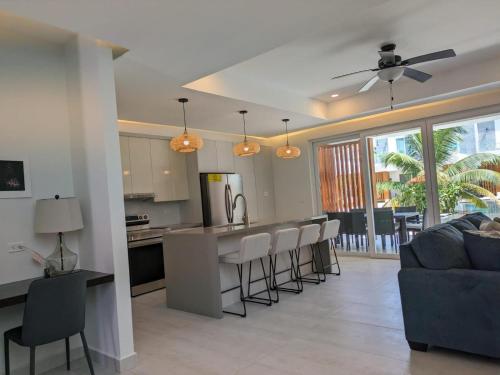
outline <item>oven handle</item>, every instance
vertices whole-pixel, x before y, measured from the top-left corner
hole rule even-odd
[[[163,239],[161,238],[156,238],[152,239],[149,239],[137,241],[130,242],[128,243],[128,247],[129,249],[134,248],[151,245],[157,244],[161,244],[163,243]]]

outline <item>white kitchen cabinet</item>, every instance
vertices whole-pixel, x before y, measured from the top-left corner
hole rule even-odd
[[[176,201],[189,199],[186,165],[186,158],[185,154],[179,153],[171,150],[169,143],[171,141],[164,139],[147,139],[150,143],[150,157],[152,169],[153,191],[155,195],[154,202]]]
[[[170,155],[170,166],[173,189],[173,200],[186,200],[190,198],[189,194],[188,181],[186,161],[186,156],[185,154],[173,151],[169,147]]]
[[[217,169],[218,172],[235,172],[235,163],[233,155],[233,143],[224,141],[216,141]]]
[[[152,163],[151,162],[151,150],[150,139],[146,138],[129,137],[130,164],[132,187],[132,193],[136,194],[149,193],[153,193]]]
[[[153,191],[155,195],[154,201],[159,202],[173,200],[175,195],[172,175],[171,160],[171,151],[167,141],[162,139],[150,139],[151,151],[152,174],[153,184]]]
[[[130,156],[129,141],[129,137],[119,136],[120,142],[121,160],[122,170],[123,186],[124,194],[132,194],[132,183],[130,165]]]
[[[198,164],[198,168],[199,172],[205,172],[203,173],[214,172],[218,172],[217,157],[217,150],[216,141],[204,139],[204,145],[201,149],[197,151]]]
[[[249,156],[247,157],[235,157],[234,160],[235,172],[242,176],[243,184],[243,190],[244,194],[247,199],[248,213],[250,221],[259,221],[258,203],[257,201],[256,182],[254,168],[254,160],[255,156]],[[240,200],[237,204],[241,204]]]

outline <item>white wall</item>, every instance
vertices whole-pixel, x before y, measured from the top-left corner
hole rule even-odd
[[[43,275],[41,267],[32,261],[29,252],[8,253],[8,242],[21,242],[45,255],[51,253],[55,244],[55,237],[51,235],[35,235],[33,227],[35,199],[47,198],[59,193],[62,197],[74,195],[66,94],[65,55],[63,47],[3,31],[0,35],[0,45],[2,52],[0,62],[0,158],[25,157],[29,159],[32,188],[32,197],[19,199],[0,199],[0,284]],[[63,351],[64,345],[58,343],[45,346],[37,351],[39,370],[46,369],[54,365],[47,360],[63,363],[64,359]],[[0,331],[2,332],[21,323],[23,304],[13,307],[0,309]],[[11,345],[11,362],[13,369],[26,366],[29,355],[25,349]],[[71,234],[66,237],[69,247],[78,252],[78,234]],[[0,373],[3,373],[3,356],[0,356]],[[76,348],[80,345],[76,339],[72,346]]]

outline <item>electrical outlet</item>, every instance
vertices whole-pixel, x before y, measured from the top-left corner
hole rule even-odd
[[[26,247],[25,247],[23,242],[15,242],[11,243],[8,243],[8,252],[10,253],[14,253],[24,251],[26,250]]]

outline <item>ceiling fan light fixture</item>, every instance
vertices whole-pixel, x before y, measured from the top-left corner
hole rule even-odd
[[[183,108],[184,122],[184,132],[180,135],[171,139],[170,144],[171,149],[177,152],[186,153],[197,151],[203,147],[203,139],[198,135],[194,133],[188,133],[187,130],[186,117],[185,104],[189,100],[186,98],[179,98],[178,101],[182,104]]]
[[[285,126],[286,134],[286,138],[287,140],[286,145],[278,147],[276,150],[276,156],[283,159],[293,159],[298,157],[301,155],[301,151],[299,147],[289,145],[288,128],[287,124],[289,120],[290,119],[283,119],[282,121],[284,122]]]
[[[260,146],[257,142],[249,141],[246,134],[246,125],[245,114],[248,113],[245,109],[238,112],[242,115],[243,122],[244,138],[243,142],[236,144],[233,148],[233,153],[235,156],[244,157],[252,156],[260,152]]]

